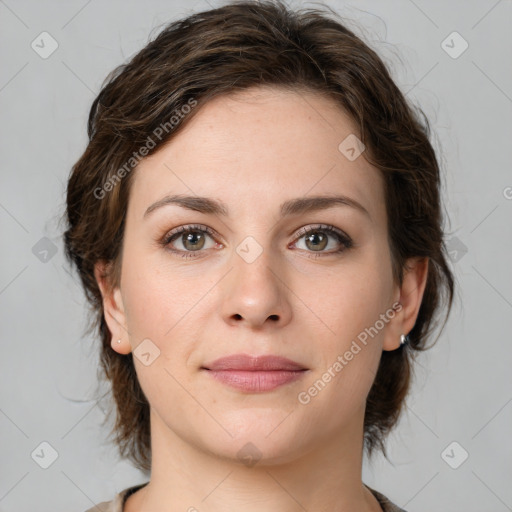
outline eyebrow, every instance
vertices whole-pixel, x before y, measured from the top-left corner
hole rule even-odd
[[[325,196],[311,196],[292,199],[285,202],[280,206],[280,214],[281,218],[301,214],[342,206],[348,206],[364,214],[371,220],[371,216],[364,206],[357,201],[344,195],[338,195],[334,196],[329,195]],[[169,195],[159,200],[148,207],[144,214],[144,218],[159,208],[169,205],[175,205],[205,214],[218,215],[225,217],[229,217],[229,211],[226,205],[220,201],[208,197],[177,195]]]

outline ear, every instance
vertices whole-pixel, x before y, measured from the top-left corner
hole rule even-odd
[[[401,334],[407,335],[413,328],[415,324],[422,301],[425,288],[427,283],[429,259],[425,257],[423,258],[412,258],[406,261],[406,269],[404,275],[402,286],[398,289],[399,295],[396,301],[402,304],[395,309],[395,315],[388,325],[388,329],[386,329],[383,346],[383,350],[391,351],[400,347],[400,338]]]
[[[112,264],[104,261],[98,261],[94,267],[94,274],[102,295],[103,308],[105,320],[112,336],[111,343],[112,349],[121,354],[127,354],[131,352],[131,347],[128,335],[125,312],[120,289],[118,286],[112,286],[111,271]]]

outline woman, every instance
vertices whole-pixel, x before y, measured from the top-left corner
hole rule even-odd
[[[101,361],[116,403],[115,437],[122,455],[130,458],[138,468],[151,471],[149,482],[126,488],[100,510],[134,512],[181,510],[196,511],[398,511],[403,510],[361,480],[362,456],[384,448],[384,439],[397,421],[409,388],[413,354],[424,349],[443,301],[449,315],[454,285],[443,242],[439,166],[429,139],[428,121],[420,121],[390,77],[380,58],[337,19],[320,10],[292,11],[279,2],[237,2],[170,24],[129,62],[113,71],[90,110],[88,147],[73,168],[68,184],[66,248],[92,304],[102,344]]]

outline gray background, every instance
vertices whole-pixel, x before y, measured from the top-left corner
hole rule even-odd
[[[84,334],[86,305],[76,279],[70,276],[64,260],[58,220],[63,210],[65,182],[70,168],[86,146],[86,113],[108,71],[141,48],[163,23],[218,4],[212,0],[186,1],[0,1],[0,35],[1,49],[0,110],[2,114],[0,141],[1,167],[0,210],[1,243],[0,298],[1,357],[0,362],[0,512],[81,511],[127,487],[148,479],[119,457],[106,440],[106,430],[101,428],[104,407],[92,399],[96,384],[97,352],[92,338]],[[512,292],[511,279],[512,157],[512,2],[508,0],[452,1],[388,0],[378,1],[326,2],[349,19],[348,24],[366,39],[389,64],[400,87],[414,103],[420,104],[432,121],[436,147],[441,153],[450,245],[454,249],[452,267],[460,287],[450,321],[435,347],[418,359],[415,384],[403,418],[388,442],[391,463],[378,456],[371,466],[365,461],[363,479],[410,512],[497,512],[512,510],[512,407],[511,364]],[[46,30],[60,46],[45,60],[30,45]],[[464,42],[456,36],[441,44],[455,30],[470,44],[467,50],[455,59],[444,50],[458,53]],[[46,441],[59,455],[47,470],[38,465],[50,462],[51,450],[39,444]],[[470,455],[456,470],[449,466],[460,463],[465,450]]]

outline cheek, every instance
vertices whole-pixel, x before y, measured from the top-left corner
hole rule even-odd
[[[123,264],[123,277],[122,284],[127,326],[130,333],[138,337],[153,337],[160,341],[170,335],[175,328],[199,300],[204,293],[202,282],[198,279],[183,276],[178,272],[172,272],[164,266],[152,264],[151,259],[133,256],[127,259]]]
[[[324,294],[314,293],[311,309],[316,308],[324,324],[329,326],[330,330],[324,329],[327,334],[325,338],[319,337],[322,366],[319,370],[320,380],[317,387],[322,387],[326,382],[326,389],[318,403],[337,403],[336,411],[352,410],[364,401],[374,380],[382,352],[383,334],[392,316],[388,314],[391,304],[387,304],[390,294],[391,276],[384,259],[373,251],[343,267],[324,284]]]
[[[341,345],[356,337],[366,329],[370,328],[391,305],[387,303],[391,289],[391,281],[390,272],[375,258],[362,259],[340,267],[338,271],[329,275],[328,279],[317,281],[317,287],[308,290],[304,289],[298,292],[310,299],[306,302],[322,321],[324,325],[330,327],[330,334],[340,340]]]
[[[211,313],[213,295],[208,293],[216,281],[201,273],[194,275],[187,273],[176,271],[176,266],[171,266],[164,261],[153,262],[150,256],[136,258],[133,254],[123,263],[124,275],[122,279],[123,301],[125,308],[126,323],[132,348],[135,352],[141,342],[148,339],[156,346],[155,351],[159,354],[149,368],[135,360],[141,384],[155,386],[163,385],[170,377],[165,373],[165,369],[181,381],[188,380],[190,359],[204,335],[204,328]],[[158,370],[158,378],[154,381],[154,370]]]
[[[150,403],[157,404],[166,397],[172,396],[179,397],[182,390],[173,377],[184,384],[188,378],[186,364],[194,347],[194,341],[197,337],[194,331],[195,326],[186,321],[194,311],[193,307],[199,299],[200,290],[196,291],[189,279],[172,278],[163,274],[161,270],[147,265],[139,265],[136,272],[130,272],[131,266],[127,264],[123,290],[127,328],[134,355],[134,362],[139,382]],[[150,364],[146,365],[143,359],[137,355],[148,350],[151,354]],[[137,350],[139,344],[146,348]]]

